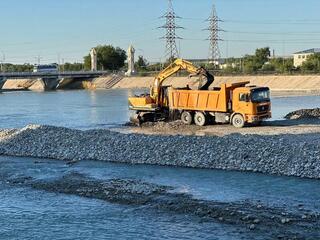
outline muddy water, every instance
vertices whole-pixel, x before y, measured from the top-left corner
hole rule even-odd
[[[0,112],[0,128],[22,127],[29,123],[54,125],[85,129],[86,128],[104,128],[115,127],[125,123],[128,121],[130,114],[128,110],[127,101],[128,95],[143,92],[140,90],[110,90],[106,91],[65,91],[37,93],[33,92],[18,92],[4,93],[0,95],[0,101],[1,105]],[[288,112],[303,108],[312,108],[320,106],[320,96],[307,96],[305,97],[287,97],[281,98],[277,97],[273,99],[273,119],[278,120],[283,118]]]

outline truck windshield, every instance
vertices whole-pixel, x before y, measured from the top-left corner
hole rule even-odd
[[[269,89],[258,89],[260,90],[256,90],[252,91],[251,96],[252,103],[253,102],[261,102],[270,101],[270,93]]]

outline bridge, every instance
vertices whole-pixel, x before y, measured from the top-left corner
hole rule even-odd
[[[58,72],[54,73],[46,72],[4,72],[0,73],[0,92],[6,91],[10,91],[28,89],[35,84],[38,83],[37,90],[48,90],[62,89],[66,87],[71,84],[78,83],[84,87],[94,88],[109,89],[111,88],[123,79],[124,75],[120,72],[104,71],[68,71],[64,72]],[[15,83],[11,83],[10,87],[6,86],[4,89],[5,84],[9,81],[18,83],[15,86]],[[85,82],[85,86],[81,84]],[[41,88],[39,89],[39,83]]]
[[[93,78],[102,76],[107,75],[113,73],[110,71],[67,71],[65,72],[59,72],[55,73],[45,72],[1,72],[0,75],[0,80],[3,79],[29,79],[50,78]]]

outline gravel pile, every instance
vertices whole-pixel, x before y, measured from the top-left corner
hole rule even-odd
[[[285,116],[286,119],[294,120],[299,119],[320,119],[320,108],[317,108],[313,109],[303,109],[295,111],[290,113]]]
[[[150,164],[199,168],[250,171],[281,175],[315,178],[320,179],[320,139],[319,134],[266,136],[252,135],[243,136],[239,134],[235,134],[222,137],[174,136],[162,136],[131,134],[123,134],[106,130],[91,130],[85,131],[49,126],[30,125],[22,129],[14,130],[0,130],[0,155],[36,157],[41,158],[49,158],[72,161],[85,160],[95,160],[139,164]]]

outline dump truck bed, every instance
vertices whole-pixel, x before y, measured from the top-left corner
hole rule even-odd
[[[239,82],[241,83],[236,83],[222,84],[219,89],[215,90],[204,91],[200,90],[182,90],[170,88],[168,93],[169,97],[169,105],[170,109],[175,110],[205,111],[212,112],[228,112],[228,104],[230,97],[230,95],[235,88],[243,87],[250,82]]]
[[[169,105],[170,109],[177,110],[185,110],[204,111],[227,112],[227,96],[225,87],[220,90],[205,91],[195,90],[177,90],[173,89],[169,90]]]

